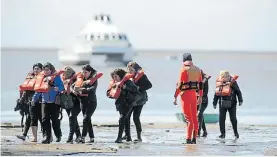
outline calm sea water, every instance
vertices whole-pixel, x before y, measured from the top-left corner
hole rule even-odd
[[[277,124],[277,106],[275,98],[277,91],[277,53],[268,54],[258,53],[245,53],[233,52],[227,53],[198,52],[192,53],[193,59],[195,64],[203,69],[206,73],[211,75],[209,94],[209,105],[205,113],[218,113],[218,110],[214,110],[211,104],[213,98],[215,83],[215,79],[221,70],[227,69],[233,74],[239,75],[238,83],[242,92],[244,100],[244,105],[238,108],[238,122],[250,124]],[[174,55],[180,56],[180,53],[174,52],[142,52],[134,59],[143,67],[152,83],[154,87],[148,91],[149,99],[142,112],[142,122],[173,122],[177,121],[174,114],[181,111],[179,106],[174,106],[172,103],[175,86],[181,64],[181,60],[170,60],[167,56]],[[32,66],[35,62],[40,62],[44,63],[48,61],[54,64],[58,68],[64,67],[58,62],[56,52],[30,52],[2,51],[1,58],[1,121],[19,121],[19,114],[13,111],[15,102],[19,95],[18,90],[18,86],[23,82],[27,72],[31,70]],[[110,78],[109,74],[113,69],[121,66],[108,66],[103,63],[103,58],[92,58],[91,65],[99,71],[104,72],[104,76],[100,79],[97,91],[98,102],[98,106],[93,118],[93,122],[117,122],[117,118],[118,114],[115,109],[114,100],[109,99],[104,95]],[[81,69],[80,67],[74,67],[77,71]],[[81,113],[79,118],[82,118]],[[68,119],[64,118],[65,122]]]

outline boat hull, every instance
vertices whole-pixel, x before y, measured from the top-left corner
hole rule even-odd
[[[219,121],[219,115],[217,114],[204,113],[204,119],[205,123],[218,123]],[[184,113],[176,113],[175,115],[179,121],[186,122],[185,118],[183,114]]]

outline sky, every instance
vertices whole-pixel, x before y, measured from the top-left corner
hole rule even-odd
[[[118,27],[121,32],[125,32],[128,36],[135,48],[142,49],[208,49],[231,50],[262,51],[277,51],[277,0],[1,0],[1,41],[2,47],[55,47],[62,48],[68,44],[95,14],[100,13],[110,14],[112,20]]]

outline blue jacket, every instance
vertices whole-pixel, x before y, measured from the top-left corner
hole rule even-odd
[[[33,96],[32,101],[36,103],[37,101],[38,103],[39,99],[40,95],[42,98],[42,103],[55,103],[57,94],[62,91],[64,90],[64,86],[60,76],[56,76],[54,80],[54,86],[50,88],[49,92],[47,93],[35,92],[35,94]],[[58,92],[54,90],[54,87],[58,87]]]

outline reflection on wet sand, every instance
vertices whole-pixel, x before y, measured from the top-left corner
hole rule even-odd
[[[149,125],[144,125],[144,129],[142,138],[144,142],[140,143],[130,142],[119,144],[114,143],[114,141],[117,136],[117,127],[95,127],[95,143],[91,144],[65,144],[66,137],[61,138],[63,142],[59,144],[54,142],[53,144],[47,145],[33,143],[29,142],[32,139],[28,139],[23,142],[14,136],[21,132],[21,128],[13,128],[2,125],[1,130],[2,135],[1,140],[2,155],[69,155],[88,156],[97,155],[97,153],[101,153],[101,155],[125,155],[130,156],[145,155],[143,156],[152,155],[213,155],[277,155],[277,133],[277,126],[262,125],[256,126],[255,125],[249,126],[239,125],[239,129],[241,130],[241,135],[240,139],[235,140],[231,129],[227,129],[226,135],[226,139],[220,140],[217,138],[219,133],[217,124],[208,124],[207,128],[209,131],[208,137],[198,139],[196,145],[184,144],[185,140],[185,130],[182,124],[154,124]],[[63,124],[62,127],[66,135],[67,131],[67,124]],[[135,130],[133,125],[132,128],[132,135],[135,136]],[[42,141],[41,132],[37,140]]]

